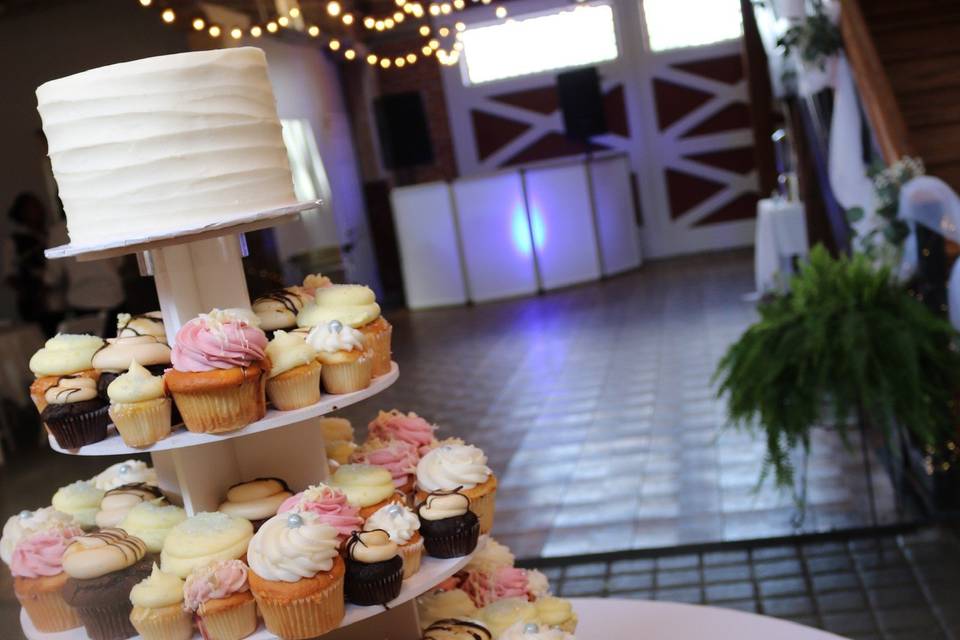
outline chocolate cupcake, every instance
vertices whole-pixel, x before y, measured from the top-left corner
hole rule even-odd
[[[104,530],[75,538],[63,555],[63,569],[69,577],[63,591],[64,600],[75,609],[91,640],[121,640],[138,634],[129,619],[132,607],[129,597],[132,587],[151,574],[152,558],[146,557],[146,543],[120,529],[102,529]]]
[[[487,628],[477,622],[455,619],[441,619],[426,627],[421,640],[492,640],[493,635]]]
[[[426,499],[417,509],[420,520],[420,532],[423,537],[427,554],[437,558],[453,558],[467,555],[475,549],[479,539],[480,527],[478,518],[470,509],[470,500],[457,490],[452,492],[437,492],[429,494]]]
[[[99,396],[96,381],[88,377],[64,376],[58,380],[57,384],[46,391],[45,398],[47,405],[41,413],[41,418],[61,448],[73,449],[102,440],[106,437],[109,422],[108,403]]]
[[[348,602],[362,606],[385,604],[399,596],[402,587],[403,575],[403,561],[396,544],[390,540],[387,532],[379,529],[365,532],[354,532],[347,544],[347,557],[345,581],[345,598]]]

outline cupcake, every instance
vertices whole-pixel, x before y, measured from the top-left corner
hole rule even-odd
[[[385,468],[364,464],[348,464],[340,466],[329,480],[330,485],[344,492],[350,504],[358,508],[360,517],[365,519],[382,507],[392,502],[403,503],[404,497],[396,493],[391,475]]]
[[[118,527],[132,509],[137,505],[145,501],[163,500],[163,495],[158,488],[144,484],[131,484],[107,491],[100,502],[99,509],[95,517],[95,523],[97,527],[102,528]]]
[[[357,331],[334,320],[329,323],[313,327],[305,341],[317,351],[317,360],[323,365],[321,376],[324,388],[328,393],[335,394],[349,393],[365,389],[370,385],[372,374],[372,356],[364,345],[363,336]]]
[[[34,511],[24,510],[8,518],[3,527],[0,537],[0,558],[7,566],[11,563],[15,547],[20,540],[32,534],[45,531],[61,531],[80,527],[80,523],[71,515],[60,511],[52,507],[45,507]]]
[[[44,397],[47,403],[41,414],[41,419],[60,447],[67,449],[74,449],[103,440],[106,436],[110,418],[108,414],[108,403],[98,395],[97,384],[94,379],[82,376],[76,377],[65,376],[60,378],[55,385],[48,388]]]
[[[195,569],[219,560],[229,560],[242,558],[246,552],[248,544],[253,534],[253,526],[248,520],[218,512],[201,512],[173,527],[166,537],[161,553],[161,570],[185,578]]]
[[[63,591],[64,600],[75,610],[91,640],[120,640],[137,634],[130,621],[132,606],[128,597],[132,587],[150,574],[152,562],[146,558],[146,548],[143,542],[119,529],[104,529],[97,532],[74,538],[63,554],[63,569],[69,577]]]
[[[357,448],[355,443],[347,441],[335,441],[331,443],[326,443],[325,451],[327,458],[328,466],[333,473],[341,466],[345,464],[349,464],[353,455]]]
[[[424,630],[422,640],[492,640],[493,636],[489,630],[479,622],[461,619],[442,619],[434,622]]]
[[[241,483],[230,487],[227,493],[226,500],[219,506],[218,511],[234,517],[245,518],[251,522],[256,531],[266,520],[275,515],[282,504],[293,495],[286,483],[282,480],[277,478],[259,478],[255,480]]]
[[[508,547],[500,543],[490,536],[485,536],[480,541],[470,560],[464,569],[467,572],[479,572],[492,573],[501,567],[513,567],[515,563],[515,557]]]
[[[427,453],[419,462],[417,468],[417,490],[416,499],[418,503],[424,500],[429,493],[456,491],[462,492],[470,501],[470,507],[480,520],[481,533],[489,533],[493,526],[497,481],[490,468],[486,465],[487,459],[481,450],[471,445],[443,445]]]
[[[188,518],[184,509],[175,505],[164,504],[159,501],[140,502],[131,508],[124,518],[119,524],[119,528],[144,541],[150,554],[156,554],[161,553],[165,540],[173,528]]]
[[[266,522],[251,540],[247,553],[250,570],[250,585],[268,631],[286,640],[298,640],[319,636],[339,626],[344,616],[344,562],[338,552],[337,529],[320,521],[315,514],[306,511],[279,514]]]
[[[461,493],[438,493],[429,495],[419,506],[417,511],[420,521],[420,532],[423,537],[427,554],[437,558],[452,558],[468,555],[476,548],[480,533],[478,517],[469,509],[469,499]]]
[[[356,463],[367,464],[384,468],[390,473],[396,490],[406,496],[411,496],[414,492],[414,481],[419,455],[416,448],[413,444],[399,440],[387,441],[374,438],[369,439],[353,453],[351,460]]]
[[[151,573],[147,578],[133,586],[128,598],[133,606],[130,616],[130,620],[142,640],[190,640],[193,636],[192,616],[183,608],[184,596],[184,581],[174,575],[161,572],[155,563]]]
[[[118,377],[129,370],[134,361],[156,375],[162,375],[171,362],[171,349],[166,343],[165,338],[147,335],[127,336],[107,339],[106,344],[92,357],[92,365],[100,374],[98,387],[102,397],[106,397],[109,385]]]
[[[189,574],[184,585],[184,608],[195,613],[202,637],[212,640],[240,640],[252,634],[257,628],[257,605],[250,591],[248,567],[239,559],[217,561],[198,567]]]
[[[161,311],[151,311],[141,314],[121,313],[117,315],[117,338],[144,336],[154,337],[165,343],[167,342],[166,333]]]
[[[537,599],[533,602],[536,609],[538,622],[549,627],[555,627],[571,634],[575,633],[578,622],[578,618],[570,602],[564,599],[552,596],[544,596]]]
[[[505,598],[492,603],[479,610],[478,615],[479,620],[493,633],[494,637],[498,638],[509,628],[518,623],[526,624],[537,622],[537,612],[535,606],[524,598]]]
[[[359,508],[349,505],[346,495],[340,490],[321,483],[310,487],[305,491],[288,498],[280,507],[278,513],[299,512],[309,512],[315,515],[319,523],[328,524],[336,529],[338,542],[343,545],[353,532],[362,529],[363,521],[359,514]]]
[[[305,307],[300,313],[297,321],[300,326],[324,326],[334,319],[361,332],[365,346],[373,353],[373,376],[379,376],[390,372],[391,366],[391,344],[392,326],[380,315],[380,308],[375,299],[375,294],[369,287],[362,285],[335,285],[316,290],[313,303]]]
[[[439,620],[452,619],[471,619],[476,617],[477,609],[470,597],[463,591],[458,588],[445,591],[437,591],[421,596],[417,600],[417,609],[421,627],[426,628]]]
[[[130,459],[110,466],[90,480],[99,489],[105,491],[129,484],[141,483],[155,486],[159,484],[156,471],[143,461]]]
[[[541,625],[535,622],[521,622],[515,623],[503,631],[499,636],[499,640],[575,640],[573,636],[564,630],[557,628],[553,628],[546,625]]]
[[[180,411],[185,425],[191,431],[201,433],[221,433],[239,429],[265,416],[265,385],[270,366],[265,354],[267,340],[264,332],[251,324],[249,318],[231,310],[215,310],[185,323],[178,332],[171,357],[173,368],[165,373],[164,380]]]
[[[14,590],[16,597],[38,631],[46,633],[58,632],[79,627],[82,623],[72,608],[65,602],[62,593],[68,577],[63,570],[62,561],[65,550],[75,537],[83,535],[83,531],[78,527],[67,527],[35,532],[21,539],[14,549],[9,568],[14,578]]]
[[[312,298],[318,289],[328,288],[334,286],[330,278],[319,273],[315,274],[308,274],[303,281],[302,286],[293,288],[304,292]]]
[[[54,494],[51,501],[53,508],[74,518],[83,529],[88,530],[93,529],[96,525],[95,518],[105,492],[95,487],[92,482],[80,480],[61,488]]]
[[[521,597],[532,601],[531,588],[528,578],[530,572],[524,569],[504,566],[489,572],[485,571],[469,571],[461,586],[464,591],[469,595],[477,607],[482,607],[501,599],[515,597]]]
[[[58,334],[46,341],[45,345],[32,356],[29,362],[29,368],[36,378],[30,387],[30,395],[38,411],[42,413],[47,404],[46,393],[48,389],[58,384],[60,378],[66,376],[91,378],[96,381],[99,374],[92,368],[92,357],[105,343],[98,336],[70,334]]]
[[[172,410],[172,401],[167,397],[162,376],[154,375],[135,360],[130,365],[129,370],[115,378],[106,389],[110,402],[109,415],[126,445],[133,447],[147,447],[168,436],[171,432]]]
[[[316,350],[300,336],[277,330],[265,350],[271,366],[266,387],[267,395],[274,407],[282,411],[297,409],[312,405],[320,401],[320,382],[322,365],[316,358]]]
[[[396,543],[392,542],[384,530],[369,530],[362,532],[355,532],[348,541],[345,584],[345,597],[347,602],[361,606],[384,605],[398,597],[402,588],[403,574],[403,560],[400,555]]]
[[[437,442],[434,433],[438,428],[413,412],[404,414],[395,409],[387,412],[380,411],[375,419],[368,424],[368,437],[389,441],[397,440],[409,443],[416,447],[420,456],[428,453]]]
[[[323,434],[328,462],[332,460],[338,465],[349,463],[351,456],[358,446],[353,441],[354,436],[352,424],[347,419],[336,417],[319,418],[319,426]]]
[[[252,310],[260,320],[260,328],[269,334],[277,330],[292,330],[297,328],[297,317],[303,306],[313,300],[313,296],[299,287],[289,287],[266,295],[254,300],[252,304]]]
[[[403,561],[403,579],[411,577],[419,570],[424,546],[422,537],[419,533],[420,523],[416,515],[408,507],[397,504],[391,504],[381,508],[369,517],[364,523],[363,527],[365,531],[381,530],[387,533],[391,541],[398,545],[398,551]]]

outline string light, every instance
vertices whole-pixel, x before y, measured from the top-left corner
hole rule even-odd
[[[205,20],[201,17],[197,17],[193,19],[192,24],[193,29],[197,31],[201,31],[205,29],[206,25]]]
[[[328,44],[329,48],[334,51],[336,51],[340,49],[341,44],[339,40],[337,39],[331,39]]]
[[[465,4],[464,0],[454,0],[453,3],[454,8],[458,10],[461,10],[465,8]]]
[[[439,6],[435,4],[431,4],[429,8],[429,13],[433,16],[438,16],[440,13],[440,8]]]
[[[290,9],[288,13],[290,17],[295,19],[299,17],[301,13],[300,9],[298,7],[294,7]]]
[[[278,30],[278,26],[276,22],[271,21],[266,24],[266,28],[269,33],[276,33]]]
[[[288,27],[289,23],[289,18],[286,16],[282,16],[278,17],[277,22],[279,26],[284,28]]]
[[[208,28],[208,33],[211,37],[216,38],[220,37],[222,30],[218,25],[214,24]]]
[[[397,12],[393,14],[393,18],[396,23],[402,23],[405,19],[405,15],[401,12]]]
[[[319,36],[320,32],[321,31],[319,27],[315,25],[311,25],[308,29],[308,35],[312,37],[316,37]]]
[[[336,0],[332,0],[326,4],[326,9],[328,14],[335,17],[341,14],[342,9],[340,3]]]
[[[168,24],[175,22],[175,13],[173,9],[168,8],[164,9],[161,15],[163,21]]]
[[[455,30],[458,32],[463,32],[466,28],[465,22],[459,21],[455,24]]]
[[[140,4],[144,7],[148,7],[152,5],[152,0],[139,0]]]
[[[347,49],[344,53],[344,57],[348,60],[353,60],[356,56],[356,52],[352,49]]]
[[[440,5],[441,14],[442,13],[443,15],[447,15],[451,13],[452,9],[451,5],[448,3],[444,3]]]
[[[441,38],[442,37],[446,37],[448,36],[450,32],[448,28],[446,27],[441,27],[438,32]]]
[[[419,29],[419,31],[420,35],[425,37],[429,35],[431,31],[429,26],[427,25],[422,25]]]
[[[354,22],[354,17],[352,14],[348,13],[342,16],[342,20],[343,24],[349,26],[353,24]]]
[[[395,66],[399,67],[397,68],[402,68],[406,63],[404,58],[402,57],[397,57],[394,62]]]
[[[387,58],[382,58],[380,61],[380,66],[384,69],[388,69],[391,65],[391,60]]]
[[[235,27],[231,29],[230,34],[233,39],[238,40],[242,37],[243,34],[242,29],[238,28],[239,27]]]
[[[411,64],[415,63],[417,61],[417,57],[415,53],[408,53],[406,57],[407,62]]]
[[[387,29],[392,29],[395,25],[395,21],[391,18],[386,18],[383,23],[384,23],[384,27]]]
[[[495,13],[496,17],[502,19],[506,17],[508,13],[506,7],[502,6],[496,7]]]
[[[383,31],[385,27],[385,23],[381,20],[377,20],[375,23],[375,29],[378,31]]]
[[[253,25],[255,26],[251,27],[250,32],[251,36],[255,38],[259,38],[262,34],[262,28],[257,25]]]
[[[422,52],[424,56],[429,56],[431,55],[433,51],[430,47],[425,45],[421,48],[421,52]]]
[[[439,41],[435,39],[433,39],[428,42],[428,46],[433,50],[437,50],[439,47]]]
[[[371,65],[376,65],[378,60],[378,57],[374,54],[370,53],[366,58],[366,61]]]

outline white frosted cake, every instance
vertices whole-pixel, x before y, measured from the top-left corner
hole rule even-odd
[[[292,178],[264,55],[261,49],[248,47],[167,55],[99,68],[43,84],[36,91],[53,170],[67,217],[70,242],[81,245],[128,240],[154,234],[192,229],[295,203]]]

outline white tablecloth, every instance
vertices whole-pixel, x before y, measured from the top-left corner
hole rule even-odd
[[[611,599],[570,599],[579,619],[576,637],[595,640],[841,640],[840,636],[779,619],[729,609],[665,602]]]
[[[782,288],[793,271],[793,257],[807,257],[809,248],[804,207],[802,203],[776,199],[763,199],[758,202],[755,248],[755,273],[757,292],[764,293]]]

